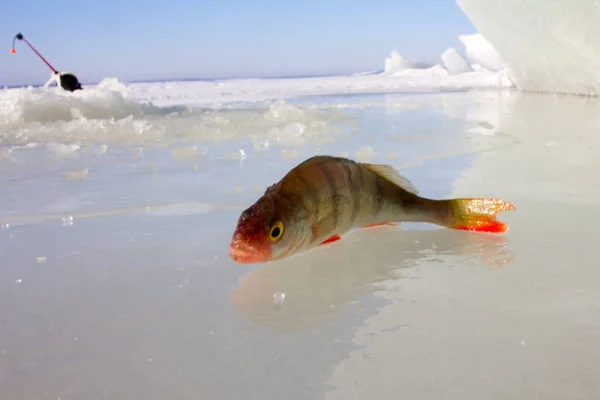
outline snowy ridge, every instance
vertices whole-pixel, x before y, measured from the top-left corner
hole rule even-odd
[[[103,80],[100,84],[72,93],[55,88],[23,88],[0,91],[0,159],[7,156],[6,149],[33,149],[45,146],[53,153],[62,154],[77,152],[83,147],[95,154],[103,154],[109,146],[127,144],[140,146],[172,143],[181,141],[212,142],[217,137],[219,141],[246,140],[255,141],[258,147],[264,146],[264,140],[283,145],[297,145],[312,141],[326,141],[339,132],[338,123],[345,118],[333,112],[321,112],[289,104],[282,100],[250,105],[233,109],[225,107],[157,106],[142,96],[142,92],[134,85],[127,85],[113,78]],[[157,88],[164,84],[150,84]],[[179,82],[182,88],[188,83]],[[175,87],[175,91],[183,91]]]
[[[240,79],[213,81],[148,83],[131,84],[134,97],[162,105],[210,105],[240,102],[286,99],[302,96],[348,94],[481,89],[500,89],[513,87],[506,64],[481,34],[458,36],[465,48],[466,59],[454,48],[447,49],[441,56],[442,64],[432,65],[403,56],[395,49],[384,61],[384,71],[372,71],[345,76],[318,77],[291,79]]]
[[[49,88],[20,88],[0,90],[0,125],[7,124],[18,124],[34,122],[45,123],[83,119],[105,119],[109,118],[118,119],[130,116],[161,114],[166,112],[146,102],[130,99],[130,87],[115,78],[108,78],[96,85],[85,90],[71,93],[55,87]]]
[[[438,65],[427,69],[411,69],[401,70],[389,75],[384,73],[363,75],[290,79],[254,79],[232,80],[212,82],[208,81],[148,83],[136,83],[130,85],[134,97],[162,106],[187,105],[215,106],[243,102],[256,102],[279,99],[289,99],[302,96],[313,96],[354,94],[452,90],[487,89],[509,88],[513,86],[504,71],[495,72],[484,69],[456,75],[452,75],[444,68]]]

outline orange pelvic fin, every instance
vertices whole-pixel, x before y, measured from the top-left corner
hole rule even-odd
[[[502,200],[490,198],[475,198],[473,199],[457,199],[449,200],[453,211],[451,221],[445,225],[449,228],[463,230],[492,233],[502,233],[508,231],[508,225],[496,220],[496,216],[499,212],[506,211],[514,211],[515,207],[511,204]]]
[[[384,222],[380,223],[376,223],[367,225],[362,228],[367,228],[383,226],[395,226],[398,224],[391,222]]]
[[[503,233],[508,231],[508,226],[502,222],[496,221],[482,221],[478,223],[471,225],[460,225],[452,226],[449,228],[460,230],[465,230],[481,232],[494,233]]]
[[[320,242],[319,246],[335,242],[341,240],[341,237],[338,235],[333,235],[321,243]]]

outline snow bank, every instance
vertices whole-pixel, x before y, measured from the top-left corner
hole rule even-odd
[[[438,91],[448,89],[456,90],[509,88],[513,86],[503,73],[490,71],[486,69],[453,75],[440,65],[429,68],[399,70],[390,74],[382,73],[362,75],[284,79],[247,79],[220,81],[200,81],[149,83],[137,83],[131,85],[133,96],[156,105],[164,106],[187,105],[217,107],[232,107],[244,102],[255,102],[279,99],[289,99],[304,96],[320,96],[331,95],[389,93],[423,91]]]
[[[459,6],[485,38],[490,42],[510,67],[511,78],[517,87],[523,90],[591,95],[600,95],[600,14],[600,3],[595,0],[562,1],[526,0],[456,0]]]
[[[109,118],[120,119],[131,115],[136,116],[161,113],[165,111],[146,102],[142,102],[130,99],[129,87],[115,78],[106,78],[96,86],[86,87],[84,91],[68,92],[56,87],[46,88],[35,88],[31,87],[14,89],[0,90],[0,124],[14,124],[36,122],[41,123],[82,119],[105,119]]]
[[[24,124],[55,124],[57,132],[67,132],[91,121],[105,135],[116,127],[120,132],[132,127],[139,134],[148,135],[148,131],[156,130],[157,137],[161,137],[163,126],[155,123],[156,119],[171,115],[192,116],[198,111],[188,107],[202,106],[212,109],[237,107],[241,103],[288,99],[305,96],[402,92],[451,90],[466,90],[476,88],[505,88],[514,86],[493,48],[481,35],[461,36],[465,46],[468,62],[455,48],[448,48],[441,56],[442,64],[432,65],[405,57],[395,50],[385,60],[384,71],[372,71],[353,75],[291,79],[237,79],[214,81],[180,81],[125,84],[114,78],[107,78],[97,85],[86,85],[85,90],[72,93],[58,88],[24,88],[0,90],[0,127],[6,129],[0,135],[10,137]]]
[[[142,83],[131,85],[134,97],[162,106],[175,105],[229,106],[236,103],[295,98],[294,97],[350,94],[453,90],[486,89],[498,89],[514,87],[504,63],[489,43],[480,34],[461,36],[467,56],[467,60],[455,48],[448,48],[441,56],[442,64],[432,65],[403,56],[395,50],[385,59],[383,71],[371,71],[344,76],[317,77],[292,79],[237,79],[217,81]]]
[[[0,90],[0,147],[35,148],[45,145],[52,153],[63,154],[81,151],[84,147],[91,148],[93,152],[106,152],[105,146],[119,146],[125,144],[140,146],[160,144],[165,145],[173,141],[208,141],[253,140],[258,137],[267,137],[271,142],[287,145],[326,141],[339,132],[339,123],[347,118],[337,114],[310,110],[281,101],[272,102],[233,109],[223,107],[163,106],[155,105],[139,88],[140,84],[124,84],[115,79],[108,79],[95,86],[86,86],[84,90],[71,93],[57,88],[25,88]],[[192,81],[169,84],[165,95],[180,98],[187,91],[194,92],[198,98],[205,94]],[[165,87],[163,83],[151,83],[149,87]]]

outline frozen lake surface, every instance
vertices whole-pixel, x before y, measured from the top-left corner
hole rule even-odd
[[[187,106],[170,101],[159,107],[101,92],[83,100],[3,94],[0,138],[0,399],[87,399],[337,399],[595,399],[600,391],[600,277],[593,221],[600,219],[600,156],[600,102],[596,99],[492,91],[414,94],[363,94],[293,99],[223,107]],[[356,231],[335,244],[282,261],[256,266],[237,265],[229,259],[227,247],[240,212],[297,163],[317,153],[392,165],[412,181],[424,197],[496,197],[513,203],[518,211],[499,215],[511,228],[505,235],[487,235],[414,224]]]

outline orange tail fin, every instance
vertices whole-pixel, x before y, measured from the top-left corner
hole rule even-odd
[[[515,207],[509,203],[498,199],[488,198],[474,198],[472,199],[458,199],[446,200],[451,210],[450,214],[443,225],[449,228],[455,229],[494,233],[502,233],[508,231],[508,225],[496,220],[496,214],[503,211],[514,211]]]

